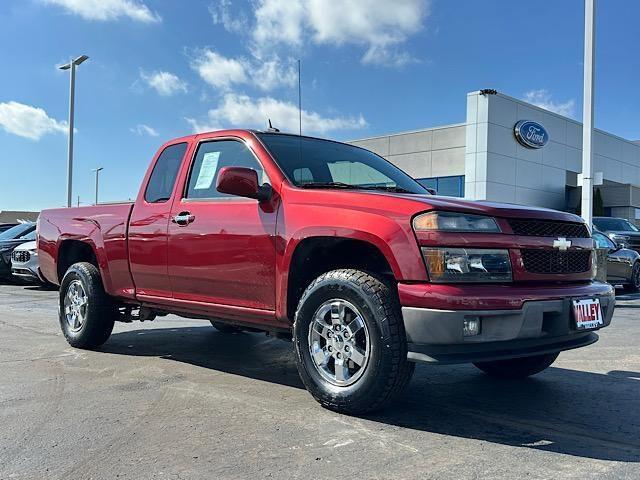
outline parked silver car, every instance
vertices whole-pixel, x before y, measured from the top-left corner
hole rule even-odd
[[[11,257],[11,273],[15,276],[19,277],[25,280],[34,282],[45,283],[39,272],[39,263],[36,245],[36,241],[30,241],[20,245],[13,250]]]
[[[611,240],[608,236],[603,233],[595,230],[592,235],[597,247],[608,249],[607,266],[607,282],[616,285],[622,285],[626,291],[632,292],[636,292],[640,291],[640,254],[634,250],[623,248]]]

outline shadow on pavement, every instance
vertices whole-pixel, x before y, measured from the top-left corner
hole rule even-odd
[[[399,427],[514,446],[545,450],[580,457],[640,463],[640,372],[614,371],[604,374],[552,367],[538,376],[518,381],[493,380],[469,365],[451,366],[420,366],[408,390],[396,404],[381,413],[367,416],[369,420]],[[160,357],[250,378],[303,389],[295,367],[291,344],[259,334],[222,334],[207,326],[137,330],[114,334],[101,350],[116,354]],[[597,362],[586,355],[587,362]]]

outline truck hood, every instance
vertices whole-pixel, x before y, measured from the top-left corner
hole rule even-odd
[[[454,197],[411,195],[401,195],[406,198],[409,198],[417,203],[425,204],[426,209],[453,211],[508,218],[537,218],[541,219],[574,222],[583,222],[582,218],[576,215],[551,209],[539,207],[524,206],[515,204],[502,203],[478,200],[466,200]]]

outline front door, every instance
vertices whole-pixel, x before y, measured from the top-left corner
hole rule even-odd
[[[182,197],[174,202],[169,227],[168,263],[174,298],[186,301],[275,311],[275,266],[276,252],[274,240],[275,236],[277,209],[270,205],[264,205],[253,199],[242,198],[221,193],[216,190],[217,174],[223,166],[235,166],[254,168],[258,173],[258,178],[267,181],[263,168],[251,150],[241,140],[225,139],[200,143],[193,158]]]

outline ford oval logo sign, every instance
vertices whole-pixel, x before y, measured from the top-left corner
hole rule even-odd
[[[514,126],[514,132],[517,139],[523,146],[530,148],[540,148],[545,146],[549,139],[549,135],[545,128],[540,124],[536,122],[527,120],[521,120]]]

